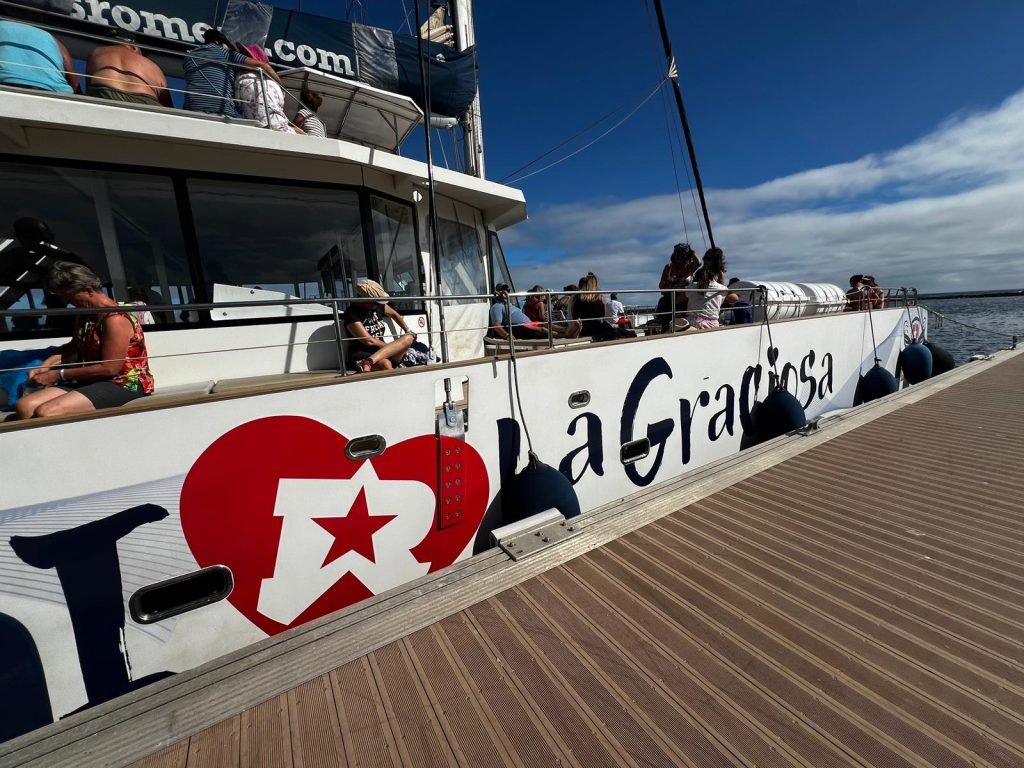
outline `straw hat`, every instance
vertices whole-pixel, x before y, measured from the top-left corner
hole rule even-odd
[[[370,298],[385,304],[390,297],[380,284],[370,279],[366,279],[359,282],[356,287],[356,293],[358,297],[365,298]]]

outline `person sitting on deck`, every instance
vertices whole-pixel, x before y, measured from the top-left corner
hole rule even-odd
[[[659,300],[655,313],[656,318],[660,320],[663,327],[667,327],[671,323],[673,300],[674,296],[676,314],[684,317],[687,310],[687,293],[677,290],[688,287],[692,283],[695,271],[701,263],[689,243],[677,243],[674,248],[669,263],[664,267],[658,289],[665,291]]]
[[[305,135],[322,138],[326,137],[326,127],[317,114],[323,102],[323,97],[319,92],[311,91],[304,87],[300,94],[301,105],[294,118],[293,122]]]
[[[617,293],[611,293],[609,297],[608,306],[609,314],[611,322],[616,325],[620,324],[626,317],[623,303],[619,301]]]
[[[869,305],[871,309],[881,309],[885,308],[886,300],[885,293],[877,284],[875,277],[872,275],[863,275],[862,279],[863,287],[865,291],[865,309]]]
[[[610,324],[608,306],[600,289],[598,280],[594,273],[590,273],[580,281],[579,289],[582,293],[576,296],[572,306],[572,316],[582,322],[582,334],[591,337],[595,341],[605,341],[619,338],[636,336],[634,332]]]
[[[78,316],[73,338],[39,366],[29,372],[29,384],[44,388],[18,399],[15,410],[19,419],[74,414],[122,405],[154,392],[154,380],[148,365],[148,356],[143,330],[131,312],[105,312],[92,317]],[[47,290],[77,307],[117,307],[118,303],[104,293],[99,277],[86,267],[68,262],[57,261],[46,278]]]
[[[79,84],[71,56],[65,46],[48,32],[30,25],[8,20],[0,20],[0,84],[49,92],[70,94],[78,91]]]
[[[527,317],[541,328],[546,328],[549,322],[547,310],[547,296],[541,295],[547,291],[543,286],[537,285],[530,289],[531,296],[527,298],[523,311]],[[551,322],[551,335],[558,338],[574,338],[579,336],[582,326],[578,321],[566,321],[564,322]],[[554,306],[551,313],[554,314]]]
[[[146,57],[141,48],[134,44],[134,39],[125,32],[117,35],[118,44],[95,47],[87,59],[86,72],[88,79],[87,95],[113,101],[169,107],[174,106],[167,88],[167,81],[160,67]]]
[[[716,247],[708,250],[704,256],[702,268],[695,277],[695,287],[702,289],[699,293],[692,294],[688,302],[690,321],[693,326],[702,329],[719,327],[719,315],[722,304],[729,291],[724,284],[726,269],[726,262],[723,250]]]
[[[290,124],[285,114],[285,92],[279,82],[267,79],[256,72],[243,70],[237,74],[235,92],[243,118],[257,121],[263,127],[268,127],[279,132],[303,134],[303,130]],[[269,66],[269,59],[262,46],[237,43],[237,50],[260,64]]]
[[[564,322],[572,320],[571,307],[573,296],[568,293],[578,291],[578,284],[568,284],[562,288],[565,293],[556,300],[552,308],[553,319],[557,322]]]
[[[753,314],[750,302],[751,292],[747,290],[742,290],[737,292],[736,285],[741,282],[740,278],[735,276],[729,279],[727,285],[731,292],[727,294],[723,302],[721,316],[721,325],[729,325],[748,324],[753,322]]]
[[[407,361],[406,357],[416,341],[416,334],[409,329],[403,316],[389,305],[390,296],[378,282],[367,279],[357,284],[356,295],[366,300],[351,303],[344,313],[342,320],[352,340],[349,347],[349,359],[354,361],[357,368],[363,372],[386,370],[418,364],[414,361]],[[386,317],[393,319],[404,332],[398,339],[388,342],[383,339],[387,330]]]
[[[850,287],[846,293],[846,305],[843,311],[859,311],[867,308],[865,297],[866,294],[864,282],[864,275],[857,274],[850,277]]]
[[[533,321],[521,310],[516,301],[512,300],[507,304],[508,299],[507,295],[511,290],[508,284],[501,283],[495,286],[495,294],[489,314],[490,335],[495,338],[507,340],[511,337],[524,340],[537,339],[547,339],[547,332],[537,322]]]
[[[210,27],[203,34],[204,45],[194,48],[183,62],[186,83],[185,110],[229,117],[239,117],[234,100],[235,70],[240,66],[259,67],[275,82],[280,82],[278,75],[268,63],[260,62],[233,49],[229,40],[220,30]]]

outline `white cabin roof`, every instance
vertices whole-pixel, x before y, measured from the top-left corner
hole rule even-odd
[[[284,86],[297,100],[304,86],[323,95],[323,103],[318,112],[318,116],[325,126],[328,137],[346,140],[395,152],[417,125],[423,123],[423,113],[411,98],[379,89],[353,80],[348,80],[313,69],[302,67],[278,72]]]
[[[427,164],[373,147],[335,139],[321,139],[263,129],[248,121],[208,116],[176,109],[104,101],[84,96],[44,93],[0,85],[0,153],[35,156],[59,160],[106,162],[124,165],[279,178],[283,180],[311,180],[376,186],[380,173],[390,177],[387,184],[423,186],[427,183]],[[520,190],[434,166],[435,187],[438,193],[481,210],[488,225],[500,229],[526,219],[526,202]]]

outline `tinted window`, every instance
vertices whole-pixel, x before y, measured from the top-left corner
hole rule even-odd
[[[509,272],[507,266],[500,241],[496,232],[489,232],[492,286],[504,283],[514,289],[515,285]]]
[[[482,294],[488,293],[482,245],[476,227],[461,223],[441,219],[438,228],[441,244],[441,272],[442,294],[451,295]],[[471,303],[475,300],[455,300],[450,303]]]
[[[357,192],[274,185],[207,180],[189,180],[189,192],[207,290],[212,301],[239,300],[238,287],[253,288],[297,298],[321,298],[325,296],[351,296],[357,279],[368,276]]]
[[[12,236],[14,221],[28,217],[43,221],[53,234],[54,242],[71,260],[79,259],[99,275],[111,295],[119,301],[140,301],[152,304],[179,303],[190,300],[190,281],[172,183],[167,177],[0,163],[0,175],[5,181],[0,187],[0,244],[7,243],[0,256],[0,283],[9,289],[0,300],[0,309],[40,308],[60,305],[53,297],[44,297],[41,285],[46,266],[34,269],[41,251],[23,245]],[[68,319],[18,318],[16,331],[65,331]],[[12,323],[4,319],[0,328],[11,329]],[[173,313],[156,319],[174,321]]]
[[[373,234],[377,265],[380,275],[379,281],[392,296],[408,296],[423,295],[419,269],[419,256],[417,252],[413,211],[410,206],[371,196],[371,212],[373,227]],[[399,309],[413,309],[412,303],[407,302],[394,305]]]

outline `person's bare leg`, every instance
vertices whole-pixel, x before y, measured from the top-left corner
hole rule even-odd
[[[404,334],[381,349],[374,356],[380,355],[383,360],[385,358],[392,364],[388,367],[393,367],[399,365],[404,356],[405,352],[411,347],[415,339],[412,334]]]
[[[372,370],[381,371],[388,370],[392,370],[393,366],[391,362],[387,357],[374,363],[373,362]]]
[[[26,395],[18,399],[15,405],[15,409],[16,419],[27,419],[32,418],[37,408],[42,404],[54,399],[61,397],[68,393],[56,387],[47,387]]]
[[[53,417],[94,411],[95,407],[89,399],[80,393],[72,391],[65,393],[58,397],[50,399],[36,407],[32,417]]]

